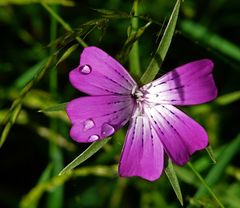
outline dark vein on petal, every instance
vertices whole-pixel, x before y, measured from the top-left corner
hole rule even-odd
[[[192,81],[192,76],[194,76],[194,80],[196,80],[200,78],[205,77],[212,74],[212,71],[208,72],[202,72],[204,73],[197,75],[199,76],[194,75],[198,72],[194,71],[190,72],[188,71],[182,72],[180,73],[175,70],[172,71],[168,73],[172,73],[168,75],[173,75],[171,74],[176,73],[177,75],[170,78],[169,78],[163,82],[157,84],[152,87],[156,87],[162,84],[166,83],[170,81],[172,81],[176,79],[182,79],[182,77],[186,75],[188,72],[188,78],[189,76],[188,82]],[[164,79],[164,76],[163,77]]]
[[[99,87],[101,86],[95,85],[93,83],[93,86],[100,89],[113,94],[118,95],[124,95],[124,94],[112,91],[105,88]]]
[[[103,75],[105,79],[107,79],[117,85],[121,87],[122,88],[126,89],[126,90],[130,91],[130,89],[122,85],[118,82],[104,75]]]
[[[156,87],[160,85],[168,83],[166,82],[168,81],[164,81],[162,82],[157,84],[152,87]]]
[[[133,129],[132,137],[131,138],[130,149],[130,151],[133,143],[133,141],[135,136],[136,128],[137,119],[135,119]],[[131,126],[130,128],[132,128]]]
[[[153,130],[151,124],[149,124],[150,128],[151,137],[151,141],[152,147],[154,147],[153,136],[153,131],[152,133]],[[154,151],[154,148],[153,149]]]
[[[175,90],[184,89],[182,88],[188,87],[186,85],[182,85],[177,87],[167,89],[162,91],[157,92],[158,94],[161,93],[167,92]]]
[[[98,59],[99,62],[102,62],[106,65],[113,70],[122,78],[128,83],[129,83],[131,87],[135,84],[134,82],[132,83],[122,74],[111,65],[105,60],[101,59],[101,58],[96,56],[95,58]],[[112,58],[112,57],[108,55],[108,58]],[[122,67],[121,64],[120,67]]]
[[[186,125],[185,121],[183,120],[171,110],[163,105],[160,106],[168,111],[178,119],[183,123]]]
[[[117,101],[112,101],[107,103],[108,105],[112,105],[116,104],[129,102],[129,100],[121,100]]]
[[[157,127],[159,131],[160,131],[163,136],[164,134],[164,133],[158,125],[157,121],[156,121],[150,111],[149,112],[150,116],[154,123]]]
[[[129,83],[131,87],[135,84],[133,83],[132,83],[122,74],[112,66],[111,65],[110,66],[108,62],[104,62],[108,67],[112,69],[122,78],[127,82]]]
[[[183,138],[179,133],[176,128],[174,128],[172,124],[167,120],[169,119],[165,119],[167,118],[163,116],[160,112],[161,111],[156,110],[157,112],[167,123],[175,132],[179,137],[184,145],[184,146],[188,147],[187,146],[184,141]],[[186,148],[187,150],[189,149],[187,148]],[[189,151],[188,152],[190,155]]]

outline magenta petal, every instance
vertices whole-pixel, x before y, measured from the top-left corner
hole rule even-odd
[[[147,90],[149,92],[146,96],[147,100],[150,102],[161,104],[184,105],[189,105],[198,104],[210,101],[214,99],[217,95],[217,90],[212,76],[213,62],[207,59],[203,59],[186,64],[177,68],[173,70],[156,80],[142,87],[143,90]]]
[[[70,132],[71,137],[75,140],[79,142],[92,142],[109,136],[113,134],[117,130],[126,124],[131,116],[134,106],[134,102],[131,96],[121,96],[109,95],[107,96],[91,96],[83,97],[73,100],[68,103],[66,111],[73,125]]]
[[[141,177],[150,181],[153,181],[159,178],[162,172],[163,168],[164,161],[163,154],[163,148],[159,138],[154,130],[151,126],[147,117],[138,116],[133,118],[132,118],[130,126],[128,130],[123,150],[121,156],[119,168],[119,175],[124,177],[137,176]]]
[[[135,82],[129,74],[120,63],[119,64],[116,60],[100,49],[95,47],[88,47],[83,50],[80,59],[80,65],[76,68],[70,72],[70,81],[73,86],[79,90],[86,93],[90,95],[98,95],[119,94],[119,95],[126,94],[130,94],[133,88],[136,84]]]
[[[208,137],[206,131],[199,124],[182,112],[173,106],[169,105],[160,105],[150,108],[146,109],[146,112],[149,117],[152,124],[157,133],[160,138],[165,150],[168,155],[176,164],[181,165],[185,164],[189,160],[189,156],[198,150],[204,149],[208,144]]]

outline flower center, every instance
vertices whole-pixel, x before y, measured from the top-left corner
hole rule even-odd
[[[150,106],[149,105],[145,97],[146,94],[148,94],[148,92],[142,89],[140,89],[136,86],[135,85],[132,91],[132,97],[133,97],[135,101],[137,106],[137,111],[135,112],[139,112],[137,114],[139,117],[139,114],[142,115],[144,114],[144,107]]]

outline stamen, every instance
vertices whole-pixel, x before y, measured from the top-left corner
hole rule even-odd
[[[134,85],[132,89],[131,93],[134,97],[136,91],[138,87],[137,85]]]

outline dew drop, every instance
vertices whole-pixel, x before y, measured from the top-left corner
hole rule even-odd
[[[112,135],[115,131],[114,127],[107,123],[103,124],[101,131],[101,134],[104,138],[105,137]]]
[[[81,73],[85,75],[86,75],[91,73],[92,69],[89,65],[86,64],[79,67],[80,74]]]
[[[89,142],[93,142],[101,138],[97,135],[95,134],[90,136],[89,136],[88,140]]]
[[[82,130],[86,131],[94,127],[95,125],[94,121],[91,119],[89,119],[85,121],[84,124],[84,129]]]

